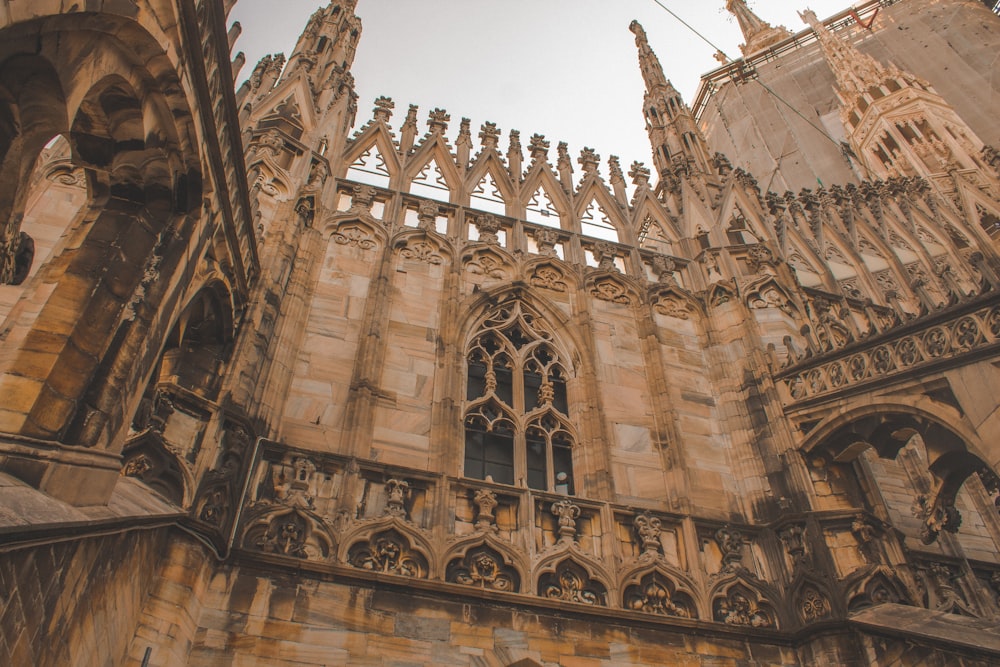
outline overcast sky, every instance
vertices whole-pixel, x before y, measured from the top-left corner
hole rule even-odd
[[[718,66],[713,49],[651,0],[358,0],[357,13],[363,21],[363,32],[353,69],[359,95],[358,124],[371,118],[372,101],[381,94],[394,98],[397,107],[392,123],[397,128],[410,103],[418,104],[421,130],[431,109],[441,106],[452,115],[448,136],[454,141],[461,116],[471,118],[474,140],[483,121],[495,121],[505,134],[501,147],[505,153],[508,130],[520,129],[524,148],[531,133],[543,133],[552,143],[552,159],[557,141],[567,141],[574,160],[584,146],[595,148],[602,158],[602,174],[609,154],[618,154],[626,171],[632,160],[652,161],[641,111],[643,88],[630,21],[639,19],[668,76],[689,104],[693,101],[700,75]],[[323,3],[313,0],[239,0],[230,17],[244,28],[235,50],[246,52],[247,64],[237,79],[245,79],[263,54],[282,51],[289,55],[310,14]],[[660,0],[732,58],[738,57],[742,35],[735,19],[724,8],[725,0]],[[758,0],[749,4],[763,19],[797,32],[805,27],[795,12],[809,6],[823,19],[851,6],[849,0]]]

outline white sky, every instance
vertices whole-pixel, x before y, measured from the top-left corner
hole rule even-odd
[[[643,88],[630,21],[639,19],[668,76],[689,104],[693,101],[700,75],[718,66],[713,49],[651,0],[358,0],[357,13],[363,21],[363,32],[353,68],[359,97],[358,124],[370,119],[373,100],[380,95],[392,97],[396,104],[393,126],[398,128],[410,103],[418,105],[421,132],[430,109],[442,107],[452,115],[448,133],[453,143],[462,116],[471,118],[475,147],[482,122],[495,121],[504,134],[500,147],[506,152],[508,130],[519,129],[524,149],[532,133],[543,133],[551,142],[550,158],[554,160],[556,142],[567,141],[574,164],[583,146],[595,148],[602,158],[601,172],[607,176],[606,161],[611,153],[619,156],[625,171],[633,160],[652,162],[642,116]],[[239,0],[230,18],[241,22],[244,31],[233,50],[246,52],[247,63],[237,79],[243,81],[263,54],[282,51],[289,55],[310,14],[321,4],[318,0]],[[660,0],[734,59],[739,56],[743,38],[736,20],[724,8],[725,0]],[[750,7],[773,25],[784,25],[795,33],[805,27],[795,12],[809,6],[823,19],[851,6],[850,0],[751,0]]]

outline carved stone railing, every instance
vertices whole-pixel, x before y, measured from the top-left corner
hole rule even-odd
[[[768,525],[724,523],[716,519],[687,516],[655,507],[639,508],[578,496],[562,495],[287,447],[281,443],[265,441],[254,461],[231,546],[263,567],[290,568],[348,580],[366,581],[391,576],[418,590],[453,596],[479,596],[542,608],[573,608],[649,622],[739,632],[793,631],[816,621],[837,621],[839,610],[890,601],[913,604],[912,580],[891,575],[890,565],[907,573],[913,568],[890,557],[899,551],[894,530],[871,515],[851,509],[787,515]],[[828,573],[836,582],[828,591],[792,585],[805,573],[824,569],[824,538],[842,546],[836,552],[837,572]],[[994,563],[981,563],[973,577],[1000,585],[1000,571]]]
[[[874,382],[880,382],[911,372],[927,371],[940,364],[953,364],[956,358],[987,353],[1000,347],[1000,304],[995,294],[990,294],[985,298],[925,317],[880,335],[826,354],[807,359],[775,374],[775,378],[787,390],[784,398],[786,405],[850,392]]]

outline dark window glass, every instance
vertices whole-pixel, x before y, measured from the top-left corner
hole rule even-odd
[[[568,416],[568,404],[565,381],[557,380],[553,380],[552,382],[554,394],[553,407],[563,414]]]
[[[524,411],[529,412],[538,406],[538,398],[539,388],[542,382],[542,378],[540,374],[529,371],[524,372]]]
[[[529,488],[540,490],[548,490],[548,484],[546,458],[546,443],[541,437],[534,435],[528,435],[526,440],[527,452],[527,473],[528,477],[527,481]]]
[[[505,403],[509,406],[513,407],[512,373],[509,368],[494,366],[497,382],[496,395]]]
[[[514,484],[513,447],[513,436],[509,429],[497,428],[492,432],[486,432],[476,425],[467,425],[466,430],[465,465],[465,476],[480,479],[491,477],[496,483]]]
[[[467,400],[472,400],[481,397],[485,394],[485,380],[486,366],[481,362],[470,362],[468,366],[468,375]]]

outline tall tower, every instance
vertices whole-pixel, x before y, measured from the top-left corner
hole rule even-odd
[[[891,64],[883,65],[832,33],[809,9],[800,15],[814,30],[823,53],[836,78],[837,95],[841,104],[841,117],[853,150],[873,175],[883,178],[894,176],[921,176],[931,181],[944,193],[953,193],[957,186],[955,178],[959,173],[969,177],[981,187],[989,187],[992,180],[980,156],[984,143],[946,101],[925,81]]]
[[[783,26],[773,26],[756,15],[747,5],[745,0],[727,0],[726,9],[736,17],[746,41],[739,47],[745,56],[769,47],[791,36],[791,32]]]
[[[690,173],[711,174],[710,152],[690,110],[684,102],[680,94],[665,76],[659,60],[649,45],[645,31],[638,21],[631,21],[630,30],[635,34],[640,67],[646,88],[643,106],[655,165],[661,176],[668,170],[683,164]]]

